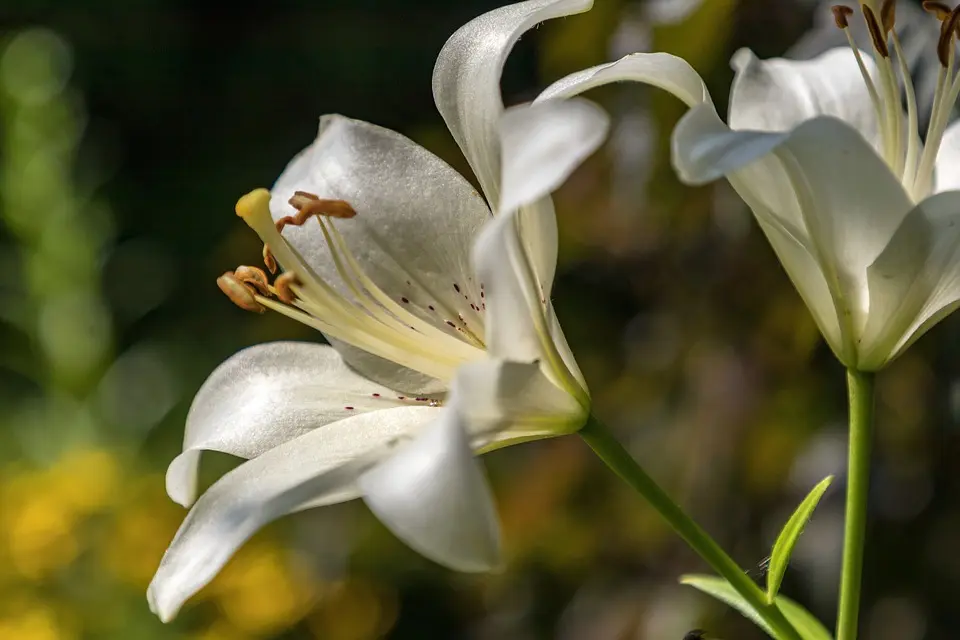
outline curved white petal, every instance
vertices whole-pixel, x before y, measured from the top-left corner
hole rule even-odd
[[[797,197],[791,177],[779,158],[768,152],[785,138],[774,134],[757,133],[755,137],[746,132],[733,133],[719,118],[712,108],[706,106],[693,108],[674,132],[674,164],[684,163],[678,171],[684,178],[713,179],[729,169],[728,180],[752,211],[794,285],[807,305],[826,340],[839,358],[843,351],[843,338],[833,292],[827,282],[817,249],[808,231],[804,212]],[[760,149],[747,149],[750,153],[745,163],[736,161],[736,154],[744,152],[735,148],[738,141],[756,142],[759,138]],[[730,156],[726,156],[727,146],[734,147]],[[691,157],[695,149],[701,156]]]
[[[492,444],[496,447],[522,441],[571,433],[583,426],[588,412],[568,393],[561,389],[546,376],[540,363],[529,363],[498,359],[490,359],[464,365],[459,370],[453,384],[448,406],[464,416],[467,428],[472,435],[475,446],[486,447]]]
[[[437,157],[396,132],[343,116],[324,116],[317,139],[287,167],[272,189],[271,210],[275,219],[296,212],[286,201],[298,189],[324,198],[347,200],[358,214],[352,218],[334,222],[362,269],[383,291],[413,313],[442,330],[457,335],[446,323],[460,315],[481,333],[482,319],[474,307],[480,307],[479,285],[471,278],[470,249],[479,230],[491,216],[484,200],[465,179]],[[286,226],[284,233],[317,274],[339,289],[345,290],[318,224],[308,223],[302,227]]]
[[[558,188],[579,165],[603,143],[609,127],[609,117],[600,107],[582,98],[514,107],[506,111],[501,121],[500,136],[503,151],[502,188],[498,212],[513,210],[534,202]]]
[[[336,502],[357,497],[355,483],[361,473],[387,453],[392,445],[403,439],[417,436],[425,425],[440,415],[440,409],[419,406],[389,409],[354,416],[312,431],[278,446],[247,462],[224,476],[202,495],[187,516],[163,558],[148,590],[148,600],[152,611],[164,621],[172,619],[185,601],[210,581],[239,547],[262,526],[283,515],[303,508]]]
[[[502,357],[520,361],[532,361],[543,357],[543,349],[537,314],[543,316],[541,294],[518,236],[516,210],[498,216],[482,232],[475,245],[474,254],[477,275],[484,284],[486,306],[485,341],[488,352],[494,357]]]
[[[166,475],[167,492],[174,501],[188,507],[196,498],[197,470],[201,451],[213,450],[251,459],[272,448],[314,429],[356,414],[396,406],[396,394],[389,389],[371,382],[350,369],[334,349],[326,345],[292,342],[278,342],[259,345],[242,350],[221,364],[206,380],[195,397],[187,417],[182,453],[171,462]]]
[[[552,302],[548,300],[544,311],[549,329],[550,334],[562,360],[565,364],[567,369],[579,383],[580,387],[589,395],[589,391],[584,377],[565,336],[554,308]]]
[[[698,106],[685,115],[673,133],[673,160],[682,179],[699,184],[725,174],[749,204],[760,202],[785,207],[786,213],[772,211],[782,221],[798,223],[790,230],[816,260],[831,292],[845,342],[840,356],[847,365],[855,365],[856,339],[865,324],[869,301],[866,271],[886,245],[912,205],[900,182],[859,133],[840,120],[824,117],[808,120],[786,134],[732,130],[724,126],[711,110]],[[790,189],[784,190],[784,180],[749,180],[754,164],[766,171],[753,176],[786,176]],[[792,277],[809,270],[797,265],[785,264]],[[780,163],[779,167],[769,164],[771,153]],[[791,194],[777,196],[771,189]]]
[[[844,121],[873,143],[877,138],[877,119],[867,88],[852,50],[847,46],[830,50],[811,60],[790,60],[779,58],[760,60],[749,49],[741,49],[733,57],[731,63],[736,73],[731,89],[728,122],[732,129],[782,132],[792,129],[804,121],[819,116],[832,116]],[[876,76],[876,69],[870,56],[864,54],[864,63],[871,75]]]
[[[828,282],[835,281],[835,297],[841,314],[850,313],[851,341],[860,337],[870,309],[870,297],[866,270],[883,251],[913,205],[901,183],[862,137],[843,122],[830,118],[818,118],[803,123],[791,133],[789,139],[776,152],[791,176],[806,223]],[[851,366],[858,364],[845,360]]]
[[[346,363],[365,378],[394,390],[405,396],[442,395],[448,390],[449,380],[441,380],[412,369],[398,365],[392,361],[376,355],[337,339],[326,336],[331,345],[337,350]]]
[[[750,208],[768,241],[810,312],[824,338],[839,358],[843,351],[843,337],[833,296],[818,259],[813,254],[809,242],[784,223],[782,215],[774,212],[750,190],[741,186],[745,179],[742,170],[728,177],[731,183]],[[779,161],[774,157],[751,166],[762,164],[779,165]]]
[[[946,191],[960,189],[960,119],[949,125],[946,129],[942,138],[935,165],[935,180],[934,193]]]
[[[593,88],[614,82],[634,81],[658,87],[671,93],[690,107],[706,102],[713,104],[710,96],[699,74],[683,59],[670,54],[659,53],[637,53],[628,55],[615,62],[600,65],[571,74],[557,81],[548,87],[536,98],[535,103],[554,98],[568,98]]]
[[[673,164],[681,180],[689,184],[705,184],[744,168],[767,155],[787,139],[789,134],[732,130],[719,118],[711,105],[700,105],[689,110],[680,120],[674,130],[671,142]],[[762,189],[762,184],[749,184],[748,188]]]
[[[587,11],[592,5],[592,0],[529,0],[493,10],[469,22],[454,33],[445,44],[438,56],[433,74],[433,91],[437,107],[476,175],[489,202],[499,202],[500,155],[498,129],[503,107],[500,89],[500,78],[505,60],[516,41],[523,33],[542,21]]]
[[[960,191],[951,191],[938,194],[922,202],[908,214],[885,249],[868,270],[870,293],[870,317],[864,333],[860,366],[866,370],[878,369],[896,356],[951,311],[960,299]]]
[[[589,403],[589,395],[576,364],[568,365],[573,357],[553,316],[552,308],[539,289],[517,231],[517,212],[513,210],[499,215],[485,229],[476,243],[474,254],[477,274],[485,285],[486,305],[486,345],[490,357],[520,362],[540,362],[553,380],[569,394],[578,398],[584,404]]]
[[[500,558],[500,539],[498,518],[491,494],[478,460],[474,456],[457,413],[449,409],[443,411],[441,417],[417,439],[402,446],[391,456],[359,477],[359,484],[364,500],[375,514],[402,540],[423,555],[456,570],[468,572],[488,571],[498,566]]]

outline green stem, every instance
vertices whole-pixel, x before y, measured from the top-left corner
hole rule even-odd
[[[843,555],[836,640],[856,640],[857,634],[868,497],[870,453],[874,404],[874,374],[851,370],[847,374],[850,413],[847,488]]]
[[[697,553],[745,599],[781,640],[801,640],[800,636],[775,605],[769,603],[764,592],[760,588],[728,554],[667,495],[611,434],[601,422],[591,415],[587,423],[579,432],[581,436],[606,465],[646,499],[684,540]]]

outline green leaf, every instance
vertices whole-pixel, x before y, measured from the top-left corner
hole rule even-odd
[[[772,548],[767,576],[767,599],[771,604],[776,597],[778,592],[795,546],[806,525],[824,493],[832,482],[834,476],[829,476],[815,486],[801,503],[789,519],[778,536]]]
[[[752,606],[744,600],[726,580],[717,577],[704,575],[686,575],[681,577],[680,582],[693,587],[731,606],[753,622],[772,638],[777,638]],[[804,640],[834,640],[828,630],[811,614],[799,604],[783,596],[777,596],[774,602],[786,618]]]

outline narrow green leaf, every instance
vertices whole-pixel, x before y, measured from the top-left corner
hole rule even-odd
[[[805,640],[833,640],[831,633],[817,618],[798,603],[782,595],[778,595],[775,602],[787,619]]]
[[[680,582],[693,587],[731,606],[754,623],[772,638],[776,638],[772,631],[760,617],[750,604],[746,602],[726,580],[718,577],[703,575],[686,575],[681,577]],[[775,603],[790,623],[804,640],[834,640],[828,630],[811,614],[799,604],[783,596],[776,596]]]
[[[680,577],[680,583],[691,586],[731,606],[759,627],[772,638],[776,638],[772,630],[751,605],[743,599],[737,591],[725,580],[718,577],[703,575],[685,575]]]
[[[824,493],[832,482],[834,476],[829,476],[815,486],[801,503],[789,519],[778,536],[772,548],[767,576],[767,600],[772,603],[776,597],[778,592],[795,546],[812,514]]]

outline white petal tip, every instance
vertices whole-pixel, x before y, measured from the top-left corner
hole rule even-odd
[[[609,117],[603,109],[591,102],[581,98],[573,98],[568,100],[550,100],[535,104],[518,106],[507,110],[501,120],[500,130],[503,153],[501,198],[498,211],[503,212],[512,211],[548,195],[562,184],[577,167],[603,143],[609,127]]]
[[[445,409],[439,420],[417,439],[404,445],[391,457],[366,472],[359,480],[364,499],[369,507],[398,537],[424,556],[455,570],[472,573],[489,571],[500,563],[500,532],[496,511],[480,465],[474,458],[459,418],[451,411]]]
[[[180,609],[181,604],[171,600],[169,597],[165,598],[161,595],[161,590],[155,579],[148,588],[146,596],[150,611],[153,613],[165,624],[171,622],[177,615]]]
[[[187,509],[197,500],[197,475],[200,455],[200,451],[188,449],[173,459],[168,467],[165,477],[165,483],[166,491],[171,500]]]

